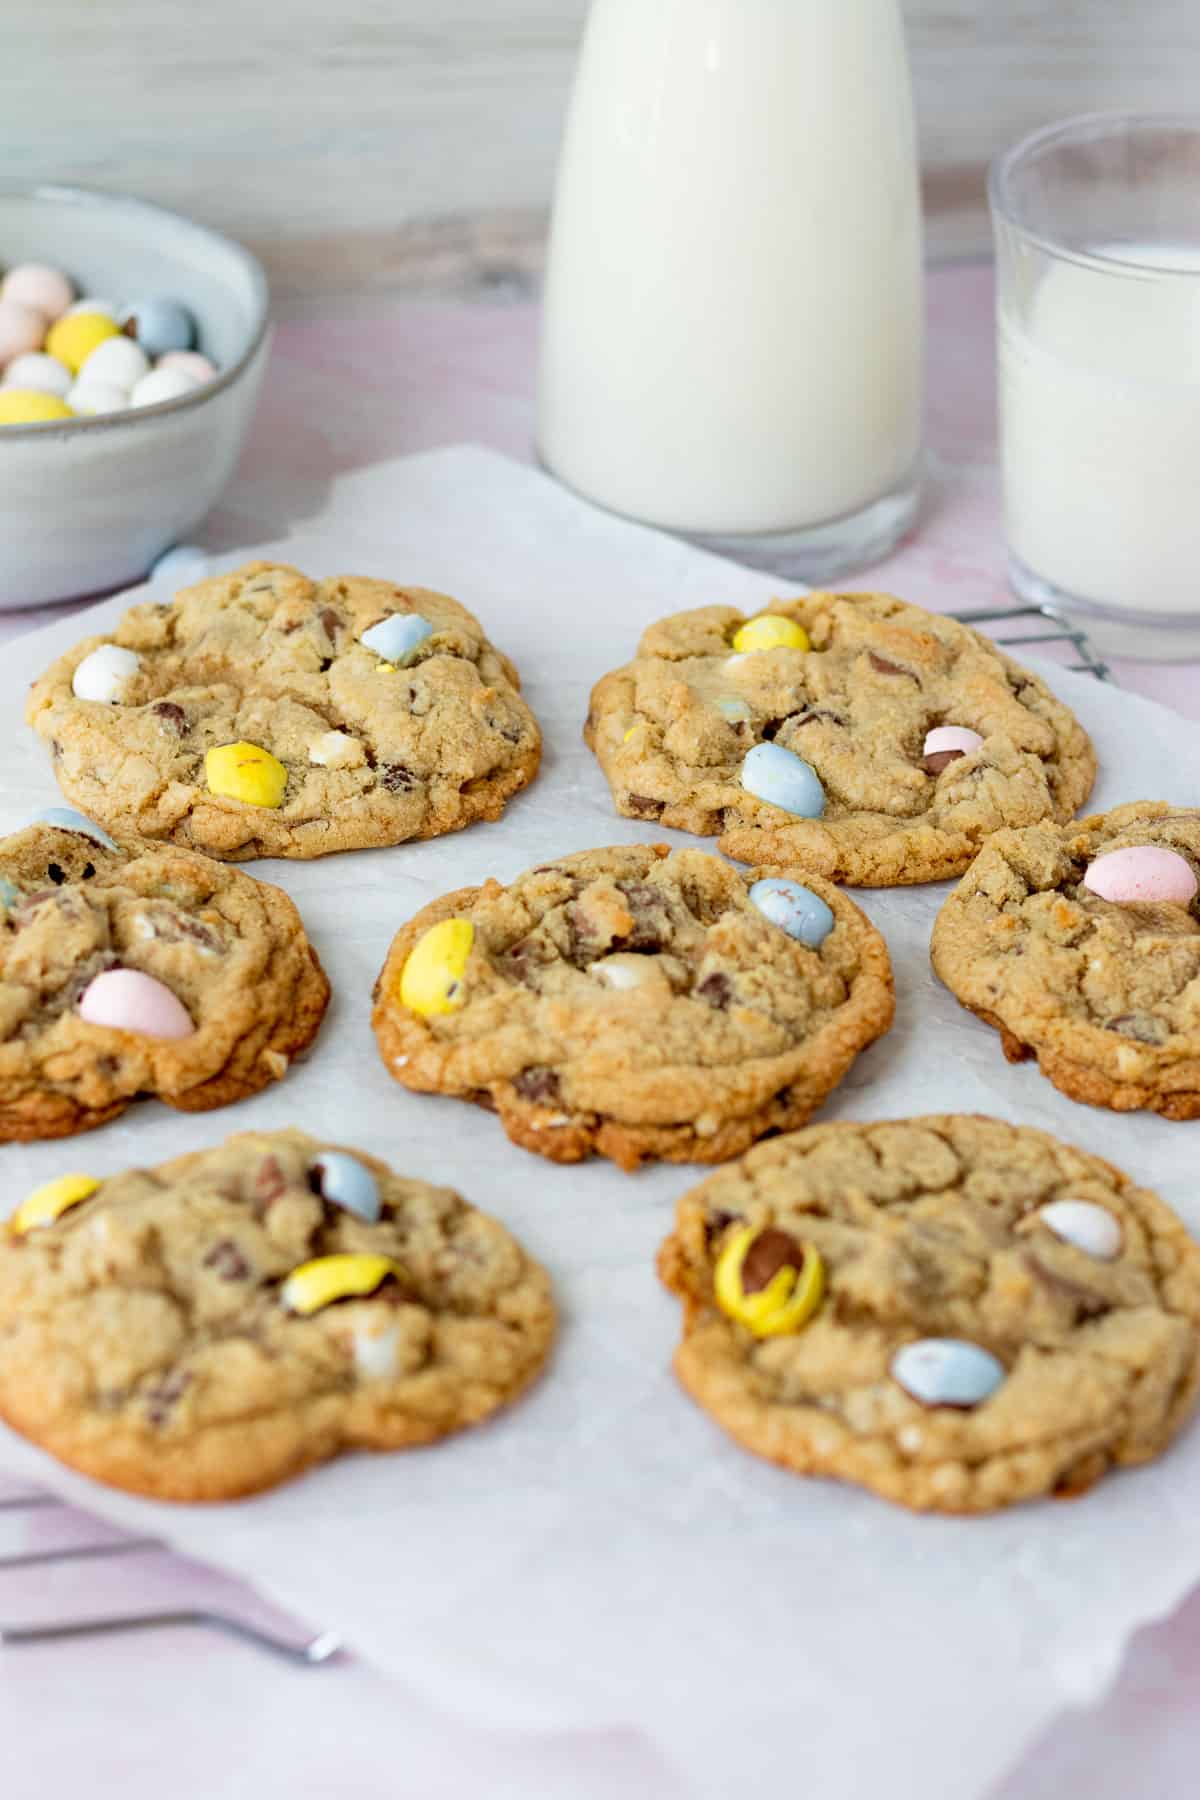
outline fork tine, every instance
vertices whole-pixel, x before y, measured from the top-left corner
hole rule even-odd
[[[122,1539],[111,1543],[91,1544],[0,1556],[0,1570],[86,1559],[113,1557],[151,1550],[165,1550],[169,1547],[161,1540],[150,1537]]]

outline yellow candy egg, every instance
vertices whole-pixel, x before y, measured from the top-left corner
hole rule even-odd
[[[13,1236],[21,1237],[33,1230],[51,1225],[65,1212],[88,1198],[98,1190],[100,1182],[87,1174],[74,1173],[65,1175],[38,1188],[29,1194],[11,1218],[9,1228]]]
[[[803,1244],[776,1228],[747,1227],[734,1232],[722,1249],[716,1265],[714,1284],[717,1303],[727,1316],[746,1326],[758,1339],[796,1333],[818,1309],[825,1291],[824,1263],[814,1245]]]
[[[119,334],[119,328],[112,318],[97,312],[80,312],[66,315],[56,321],[47,334],[44,347],[46,352],[65,364],[73,374],[78,374],[84,362],[101,343]]]
[[[732,646],[736,653],[746,653],[784,647],[806,651],[810,650],[810,640],[804,629],[792,620],[781,615],[763,614],[748,621],[733,635]]]
[[[344,1253],[320,1257],[297,1267],[282,1285],[281,1298],[285,1309],[302,1316],[308,1316],[339,1300],[366,1296],[374,1292],[388,1276],[402,1277],[403,1272],[394,1261],[383,1255]]]
[[[205,755],[206,784],[211,793],[253,805],[275,808],[281,806],[287,782],[287,768],[262,747],[244,741],[212,748]]]
[[[0,389],[0,425],[19,425],[58,420],[69,420],[76,416],[70,407],[58,396],[42,391],[13,387]]]
[[[448,1013],[462,1005],[465,997],[463,979],[472,948],[475,932],[472,922],[459,917],[439,922],[423,934],[408,957],[401,975],[400,996],[403,1006],[424,1017]]]

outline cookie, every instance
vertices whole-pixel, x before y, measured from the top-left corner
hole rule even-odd
[[[1115,1465],[1148,1462],[1165,1448],[1191,1412],[1200,1374],[1200,1250],[1168,1206],[1111,1165],[1042,1133],[979,1116],[820,1125],[761,1146],[684,1195],[658,1261],[662,1281],[684,1301],[684,1333],[674,1364],[683,1387],[741,1446],[792,1471],[848,1480],[913,1509],[976,1514],[1040,1495],[1078,1495]]]
[[[598,1152],[631,1171],[643,1160],[718,1162],[741,1152],[759,1137],[804,1122],[845,1075],[859,1052],[888,1029],[895,1009],[891,968],[884,940],[849,898],[820,879],[763,881],[699,850],[631,845],[570,855],[522,875],[507,887],[495,881],[448,895],[425,908],[397,934],[377,985],[373,1024],[385,1064],[398,1081],[418,1092],[456,1095],[494,1109],[513,1142],[558,1162],[576,1162]]]
[[[634,662],[603,677],[593,691],[585,738],[600,760],[619,813],[703,835],[719,834],[719,848],[742,862],[782,869],[799,867],[850,885],[892,886],[938,880],[962,873],[986,838],[1000,827],[1069,819],[1089,794],[1095,776],[1095,754],[1081,726],[1039,678],[1020,668],[988,639],[950,618],[928,613],[887,595],[818,593],[780,602],[749,619],[731,607],[712,606],[673,615],[647,628]]]
[[[449,1190],[396,1174],[376,1158],[321,1143],[296,1129],[234,1136],[221,1146],[89,1184],[65,1205],[44,1189],[18,1207],[0,1244],[0,1417],[61,1461],[109,1485],[165,1500],[226,1500],[275,1485],[348,1449],[392,1450],[427,1443],[486,1418],[524,1389],[547,1359],[556,1317],[547,1276],[503,1227]]]
[[[135,833],[235,861],[263,855],[304,858],[440,835],[501,814],[507,800],[534,777],[540,758],[540,734],[511,663],[489,643],[477,619],[452,598],[426,590],[348,576],[315,583],[291,567],[259,562],[181,591],[171,604],[144,603],[129,609],[110,638],[89,637],[57,661],[31,689],[26,719],[51,746],[56,777],[68,798],[118,835]]]
[[[330,987],[292,901],[282,891],[193,852],[131,840],[120,846],[89,821],[64,809],[50,809],[64,824],[36,823],[0,841],[0,1140],[54,1138],[90,1129],[116,1117],[140,1095],[154,1095],[182,1111],[202,1111],[238,1100],[281,1078],[319,1030]]]
[[[1121,1111],[1149,1109],[1175,1121],[1200,1117],[1200,908],[1196,901],[1200,858],[1200,810],[1139,801],[1060,829],[1049,824],[995,834],[941,910],[931,939],[934,970],[961,1003],[999,1031],[1009,1062],[1036,1055],[1042,1073],[1072,1099]]]

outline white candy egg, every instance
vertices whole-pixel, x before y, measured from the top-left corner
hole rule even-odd
[[[148,357],[139,345],[122,334],[105,340],[98,345],[85,360],[79,376],[80,383],[101,382],[115,386],[128,392],[149,372],[150,364]]]
[[[156,585],[168,586],[175,590],[197,583],[205,579],[209,573],[209,558],[207,552],[195,545],[176,545],[165,553],[153,566],[148,579]]]
[[[71,372],[60,360],[43,352],[33,351],[14,358],[5,368],[2,385],[52,394],[64,400],[73,383]]]
[[[396,1373],[400,1335],[398,1326],[392,1325],[373,1331],[361,1326],[354,1332],[353,1347],[356,1372],[362,1378],[368,1380],[380,1380],[389,1378]]]
[[[118,703],[127,684],[140,667],[140,659],[136,653],[113,644],[104,644],[91,651],[77,666],[72,681],[73,695],[83,700],[113,704]]]
[[[130,403],[129,393],[125,388],[109,382],[87,379],[82,377],[71,387],[65,401],[78,415],[93,416],[128,410]]]
[[[1062,1240],[1098,1260],[1111,1262],[1120,1254],[1123,1241],[1122,1227],[1114,1215],[1105,1208],[1095,1203],[1074,1199],[1062,1199],[1041,1207],[1036,1215],[1047,1228]]]
[[[175,367],[153,368],[138,380],[130,393],[130,402],[135,407],[147,406],[180,398],[195,391],[201,384],[187,371]]]

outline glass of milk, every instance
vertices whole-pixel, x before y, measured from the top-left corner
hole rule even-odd
[[[545,295],[538,433],[542,461],[569,486],[610,510],[699,539],[711,548],[795,578],[821,582],[884,554],[912,523],[918,499],[923,336],[920,202],[909,75],[898,0],[593,0],[567,124],[558,179]]]
[[[993,166],[990,189],[996,240],[1001,440],[1011,581],[1019,596],[1061,611],[1084,625],[1095,642],[1110,652],[1157,659],[1200,656],[1200,117],[1095,115],[1050,127],[1018,145]]]

